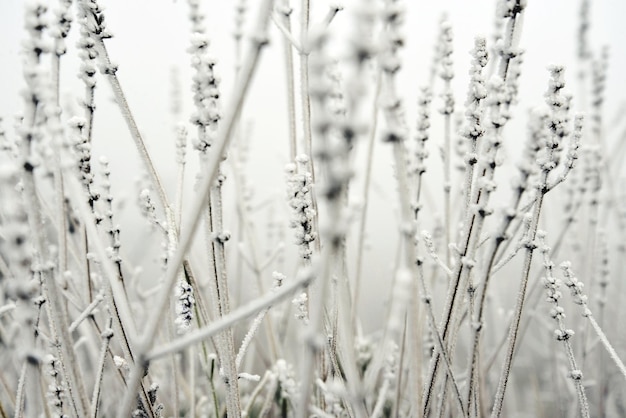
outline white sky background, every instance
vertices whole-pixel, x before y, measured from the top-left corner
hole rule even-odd
[[[170,112],[171,68],[178,67],[184,97],[182,119],[187,122],[191,110],[189,56],[186,52],[189,42],[188,8],[185,0],[100,0],[105,9],[107,27],[114,37],[107,42],[111,59],[120,66],[118,74],[130,105],[156,164],[173,197],[176,168],[173,128],[175,121]],[[408,13],[405,25],[407,43],[402,53],[405,59],[400,79],[400,91],[406,104],[409,126],[415,126],[413,111],[418,87],[427,82],[440,16],[446,10],[454,28],[456,77],[453,82],[458,107],[465,102],[471,48],[475,35],[482,34],[491,40],[495,0],[406,0]],[[284,196],[284,166],[287,161],[287,136],[282,39],[278,30],[271,27],[271,46],[264,51],[246,106],[244,118],[253,120],[248,178],[257,204],[266,195]],[[521,82],[521,102],[509,130],[512,140],[525,139],[524,116],[527,108],[542,103],[548,80],[547,64],[565,63],[570,92],[577,93],[575,63],[579,0],[529,0],[520,45],[526,51]],[[105,80],[99,77],[96,95],[95,145],[94,156],[105,155],[110,159],[114,178],[114,193],[123,188],[130,205],[135,201],[132,179],[137,176],[137,153]],[[626,97],[626,60],[624,20],[626,16],[626,1],[619,0],[592,1],[590,40],[595,53],[606,43],[610,48],[610,65],[607,84],[606,122],[611,121]],[[12,117],[21,111],[22,105],[19,92],[23,85],[19,52],[23,35],[23,0],[0,0],[0,111],[5,131],[12,133]],[[387,148],[379,142],[377,152],[384,157],[377,159],[374,214],[370,226],[370,244],[377,257],[370,257],[366,270],[371,284],[379,275],[388,277],[396,242],[385,242],[386,232],[396,224],[388,215],[393,210],[385,196],[395,201],[394,189],[387,186],[392,180]],[[222,79],[222,96],[226,101],[233,82],[234,66],[233,34],[235,1],[208,0],[202,5],[206,15],[207,31],[213,40],[211,50],[218,59],[217,70]],[[83,93],[82,84],[77,80],[78,64],[75,46],[77,29],[74,25],[68,44],[68,54],[63,63],[62,99],[82,113],[76,101]],[[328,1],[313,1],[312,23],[319,21],[326,11]],[[339,28],[346,24],[352,0],[331,25]],[[257,2],[249,0],[248,29]],[[516,158],[514,146],[507,154],[509,158]],[[375,303],[373,294],[365,301]],[[435,149],[430,158],[439,158]],[[297,8],[292,17],[299,18]]]

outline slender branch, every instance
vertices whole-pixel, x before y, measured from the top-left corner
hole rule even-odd
[[[112,323],[112,319],[109,319],[109,327],[101,334],[102,341],[98,364],[97,374],[96,376],[91,403],[91,418],[97,418],[99,410],[99,404],[101,389],[103,375],[106,357],[109,347],[110,340],[113,336],[113,332],[110,328]]]
[[[303,48],[291,32],[290,28],[289,30],[290,25],[288,26],[279,21],[277,17],[273,13],[271,16],[272,21],[292,47],[296,49],[300,54],[307,55]]]
[[[73,333],[78,327],[97,307],[104,299],[104,294],[99,294],[79,315],[69,326],[69,333]]]

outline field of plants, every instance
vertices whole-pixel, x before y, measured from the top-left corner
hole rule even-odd
[[[626,89],[613,77],[622,77],[626,53],[612,34],[619,32],[620,1],[495,0],[491,2],[380,0],[313,1],[308,0],[206,1],[5,0],[0,6],[2,53],[0,112],[0,417],[468,417],[626,417],[626,307],[626,170]]]

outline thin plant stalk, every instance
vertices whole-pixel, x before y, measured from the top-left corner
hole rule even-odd
[[[287,89],[288,118],[289,134],[289,149],[290,161],[295,161],[298,154],[297,138],[296,131],[296,104],[295,87],[294,60],[292,46],[291,42],[285,37],[283,40],[283,54],[285,62],[286,76],[285,82]],[[291,8],[288,0],[282,0],[280,7],[284,8],[281,12],[282,16],[282,22],[288,33],[291,33]]]
[[[356,259],[356,268],[354,282],[354,286],[352,308],[352,319],[355,333],[360,329],[357,325],[358,317],[358,308],[360,297],[363,262],[362,262],[366,237],[365,236],[365,231],[367,220],[373,161],[378,123],[379,107],[379,102],[381,91],[381,72],[378,70],[376,78],[376,87],[374,97],[374,102],[371,113],[372,119],[372,124],[369,131],[366,154],[367,156],[366,165],[363,183],[361,207],[357,242]]]
[[[110,341],[113,336],[113,332],[110,328],[112,324],[112,320],[110,317],[107,323],[109,323],[108,327],[101,336],[102,340],[100,352],[98,359],[98,366],[91,403],[91,418],[97,418],[99,411],[99,404],[101,393],[102,382],[105,363]]]
[[[230,312],[230,301],[228,281],[226,267],[225,244],[225,240],[221,238],[224,234],[223,230],[222,209],[222,199],[221,182],[218,180],[218,185],[213,186],[209,203],[212,207],[211,214],[211,218],[213,222],[212,231],[215,236],[212,240],[216,281],[217,300],[219,307],[217,318],[226,315]],[[222,362],[227,390],[227,408],[229,416],[237,417],[241,415],[241,405],[239,397],[238,372],[236,364],[236,355],[233,334],[233,330],[230,328],[224,331],[218,339],[222,340],[223,344],[222,349]]]

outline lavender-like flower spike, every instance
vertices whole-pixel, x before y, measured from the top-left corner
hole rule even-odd
[[[381,51],[380,63],[383,70],[391,75],[395,73],[401,68],[401,58],[399,55],[399,49],[405,44],[404,36],[401,30],[406,11],[404,5],[397,1],[388,1],[383,11],[383,21],[387,26],[385,33],[384,44]]]
[[[44,31],[49,26],[46,18],[47,8],[43,1],[36,1],[27,5],[25,16],[25,28],[28,34],[26,38],[23,42],[23,73],[26,86],[22,93],[25,101],[30,106],[36,106],[45,101],[50,96],[50,92],[47,74],[40,64],[42,54],[49,52],[51,47],[47,39],[44,38]],[[21,131],[22,137],[30,144],[31,140],[35,134],[34,120],[32,126],[22,126]]]
[[[548,132],[546,138],[544,155],[540,158],[538,162],[544,177],[540,182],[545,183],[550,172],[554,170],[559,163],[560,158],[560,154],[563,148],[563,143],[565,138],[570,135],[569,121],[569,113],[572,96],[568,94],[565,94],[563,90],[565,86],[564,75],[564,67],[556,65],[548,68],[551,74],[548,90],[545,95],[546,102],[550,110],[546,122],[546,128]],[[542,192],[547,192],[549,184],[541,184]]]
[[[521,68],[523,63],[524,57],[524,50],[519,50],[513,58],[509,61],[506,81],[506,85],[507,99],[505,102],[508,110],[512,105],[517,103],[519,92],[519,81],[521,74]]]
[[[470,90],[466,102],[466,106],[475,109],[487,95],[487,92],[485,88],[485,78],[483,74],[483,71],[487,64],[488,60],[488,55],[486,45],[486,39],[483,37],[476,37],[474,43],[474,47],[471,53],[473,59],[470,71],[471,81]],[[469,116],[470,112],[469,110],[465,113]]]
[[[439,111],[444,115],[451,115],[454,111],[455,102],[453,93],[450,85],[451,81],[454,77],[454,65],[452,57],[453,51],[453,38],[452,25],[446,20],[441,22],[440,32],[440,66],[439,75],[446,85],[441,96],[443,101],[443,104]]]
[[[405,11],[402,3],[396,0],[390,0],[385,3],[385,7],[383,11],[383,22],[385,25],[384,37],[385,41],[380,52],[379,63],[387,79],[391,82],[401,67],[402,61],[400,54],[400,49],[405,45],[405,37],[402,31],[402,27],[404,20]],[[388,87],[385,92],[386,97],[383,105],[387,127],[387,131],[383,137],[384,142],[397,143],[403,143],[406,139],[408,135],[408,128],[405,121],[404,108],[395,87]]]
[[[176,304],[176,312],[177,316],[175,322],[179,334],[185,334],[189,329],[194,316],[193,315],[193,311],[195,303],[192,286],[185,280],[180,279],[178,282],[175,291],[177,299]]]
[[[555,140],[565,138],[569,133],[567,126],[567,113],[569,106],[570,97],[566,96],[563,92],[565,86],[564,73],[564,67],[560,65],[554,65],[549,68],[551,76],[549,82],[548,90],[545,95],[546,101],[552,113],[547,125]],[[555,148],[557,144],[547,144],[551,147]]]
[[[120,279],[122,276],[122,269],[121,265],[122,261],[120,254],[121,241],[120,240],[120,229],[119,225],[114,224],[113,217],[113,196],[111,190],[111,186],[109,162],[105,157],[101,157],[100,162],[103,178],[102,183],[103,197],[106,204],[105,216],[107,220],[107,232],[109,236],[110,247],[107,248],[110,258],[117,266]]]
[[[591,55],[589,44],[588,35],[590,24],[589,18],[590,12],[590,0],[582,0],[580,6],[579,19],[580,17],[577,37],[578,39],[578,57],[580,60],[584,60],[588,59]]]
[[[348,49],[352,54],[350,58],[358,66],[363,65],[366,61],[374,56],[378,49],[378,45],[374,42],[372,34],[373,34],[372,28],[375,24],[380,11],[377,2],[370,0],[358,2],[354,10],[353,28],[349,38],[350,45]]]
[[[528,132],[528,137],[525,143],[523,154],[518,166],[522,177],[526,179],[537,174],[537,166],[536,162],[539,154],[543,148],[543,144],[545,144],[547,134],[545,128],[549,114],[547,109],[538,107],[529,111]]]
[[[243,35],[243,28],[245,19],[245,15],[248,9],[247,0],[237,0],[237,3],[235,7],[235,28],[233,36],[237,42],[240,41]]]
[[[156,208],[152,200],[150,190],[145,188],[140,191],[138,198],[138,203],[142,214],[148,221],[152,226],[161,228],[166,234],[167,229],[161,220],[159,220],[156,214]]]
[[[551,190],[557,185],[565,180],[574,167],[579,157],[578,151],[580,147],[584,124],[584,118],[582,114],[577,114],[574,119],[574,126],[569,147],[562,163],[563,167],[557,179],[548,185],[548,189]]]
[[[599,287],[597,298],[600,309],[604,308],[607,302],[607,288],[610,282],[610,270],[609,247],[606,230],[602,229],[598,232],[598,236],[597,261],[598,259],[597,274],[598,279],[597,283]]]
[[[216,60],[209,53],[210,40],[204,29],[204,16],[200,10],[200,2],[196,0],[187,0],[190,9],[189,16],[192,26],[191,44],[187,51],[191,54],[191,64],[195,72],[192,78],[192,88],[195,111],[191,118],[191,122],[198,127],[198,136],[194,141],[194,146],[200,153],[201,157],[205,156],[213,141],[213,137],[217,132],[217,124],[221,117],[219,105],[219,80],[214,71]]]
[[[426,142],[429,138],[429,130],[431,125],[430,120],[430,106],[432,99],[432,95],[429,88],[425,87],[420,90],[418,98],[417,119],[415,139],[416,143],[414,155],[414,168],[412,171],[412,175],[421,176],[426,170],[426,166],[425,161],[428,156],[428,152],[426,148]]]
[[[308,325],[309,321],[309,315],[307,307],[308,303],[308,298],[307,293],[303,292],[295,297],[292,301],[292,303],[296,308],[295,317],[306,325]]]
[[[453,50],[453,33],[451,24],[447,19],[443,19],[440,25],[439,44],[440,64],[439,75],[441,79],[447,82],[454,78],[454,63],[452,58]]]
[[[470,141],[470,150],[465,159],[469,169],[476,164],[478,160],[477,152],[478,148],[478,142],[483,136],[485,132],[483,121],[484,107],[483,102],[487,96],[487,91],[483,71],[487,64],[488,60],[488,55],[486,47],[486,41],[484,37],[477,37],[474,44],[474,48],[471,53],[473,58],[470,73],[471,77],[469,90],[465,105],[466,105],[465,115],[467,120],[467,124],[463,131],[463,135]]]
[[[65,393],[66,390],[63,385],[63,379],[60,370],[62,366],[57,358],[51,355],[46,355],[43,360],[48,371],[49,380],[46,397],[48,398],[48,404],[54,412],[54,416],[60,418],[67,418],[68,416],[64,414],[64,400],[66,396]]]
[[[192,32],[197,33],[205,33],[204,24],[204,19],[205,17],[200,10],[200,0],[188,0],[187,2],[190,10],[189,13],[189,18],[192,24]]]
[[[96,63],[95,62],[98,54],[95,48],[95,42],[91,36],[89,31],[87,31],[84,25],[81,25],[80,36],[77,45],[79,49],[79,56],[82,62],[80,69],[79,77],[81,78],[87,87],[92,88],[95,86]]]
[[[278,359],[273,367],[273,371],[279,383],[280,389],[280,397],[284,399],[293,401],[298,398],[299,386],[296,382],[294,376],[293,366],[282,359]]]
[[[309,167],[309,160],[307,155],[299,155],[296,160],[298,165],[294,164],[288,164],[286,168],[287,174],[288,192],[287,190],[289,204],[293,211],[290,226],[295,229],[296,243],[300,249],[300,256],[305,260],[309,260],[312,254],[311,244],[318,237],[314,229],[314,218],[316,215],[312,203],[312,177]]]
[[[25,15],[25,28],[28,33],[23,49],[27,52],[26,59],[30,62],[26,63],[31,65],[36,63],[42,53],[49,52],[50,46],[47,41],[43,38],[43,32],[48,26],[46,15],[48,8],[44,1],[40,0],[27,4]],[[23,68],[27,71],[30,67],[26,64]]]
[[[445,265],[445,264],[440,258],[435,247],[435,244],[431,235],[428,231],[422,231],[421,235],[423,239],[423,242],[426,248],[428,253],[436,264],[448,275],[453,274],[449,267]]]
[[[184,124],[181,123],[177,126],[176,131],[177,135],[176,140],[176,161],[179,165],[183,165],[186,163],[187,141],[188,131]]]
[[[214,71],[214,67],[216,63],[215,59],[208,54],[208,47],[210,43],[208,36],[200,32],[193,32],[191,40],[191,45],[188,51],[192,56],[192,66],[195,71],[192,88],[194,102],[196,109],[190,121],[198,127],[198,137],[194,145],[196,149],[205,154],[211,145],[217,130],[217,124],[221,116],[219,105],[219,80]]]
[[[96,0],[79,0],[78,4],[79,4],[82,21],[84,27],[91,35],[100,40],[111,38],[113,36],[107,31],[104,19],[103,9],[98,4]]]
[[[602,144],[602,127],[603,119],[602,117],[603,105],[605,98],[606,82],[608,63],[608,47],[603,47],[599,58],[593,61],[592,72],[592,84],[591,117],[592,125],[593,141]]]
[[[78,76],[83,82],[86,87],[82,104],[86,121],[86,128],[84,134],[87,141],[91,142],[91,137],[94,113],[95,109],[94,98],[96,83],[96,68],[97,64],[96,60],[99,54],[96,48],[97,35],[95,35],[88,29],[86,13],[83,11],[79,17],[80,27],[80,36],[77,43],[78,53],[81,63]]]
[[[3,239],[0,240],[0,251],[11,269],[11,273],[17,277],[24,277],[30,275],[30,271],[33,258],[33,250],[31,244],[31,232],[28,223],[27,215],[20,198],[19,193],[15,190],[19,179],[17,167],[10,162],[3,161],[0,165],[0,186],[4,192],[1,200],[0,198],[0,235]]]
[[[432,93],[428,87],[424,87],[420,89],[418,101],[418,114],[416,134],[415,138],[418,143],[423,143],[429,139],[429,135],[428,131],[431,125],[430,121],[430,117],[429,106],[432,100]]]
[[[74,148],[78,157],[78,167],[84,189],[86,193],[89,205],[96,217],[96,223],[100,223],[103,218],[97,211],[96,204],[100,198],[100,194],[94,189],[94,176],[91,165],[91,145],[84,131],[86,125],[86,121],[79,117],[74,117],[67,122],[74,131]]]
[[[61,0],[59,6],[54,12],[54,20],[50,30],[50,35],[55,39],[54,52],[58,57],[66,53],[66,47],[65,40],[70,30],[72,21],[72,17],[70,9],[72,4],[72,0]]]
[[[505,38],[508,37],[510,42],[509,46],[502,45],[500,52],[503,57],[511,59],[515,57],[518,53],[517,46],[519,40],[518,37],[521,31],[519,27],[521,24],[520,18],[527,5],[527,0],[504,0],[499,4],[500,8],[499,11],[501,14],[502,18],[507,19],[507,24],[504,29],[506,34]]]

